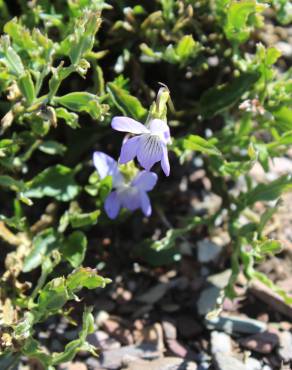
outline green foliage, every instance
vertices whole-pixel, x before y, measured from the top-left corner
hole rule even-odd
[[[258,30],[265,31],[265,2],[253,0],[180,1],[168,0],[149,1],[144,7],[140,2],[91,0],[39,1],[36,7],[22,0],[22,15],[13,19],[4,1],[0,0],[0,91],[1,95],[0,156],[0,187],[2,191],[0,223],[0,236],[3,240],[3,255],[7,252],[0,290],[0,369],[15,366],[22,356],[38,360],[44,368],[52,370],[62,363],[73,359],[81,351],[97,352],[85,339],[94,329],[92,310],[85,307],[82,319],[82,328],[77,338],[67,344],[61,353],[47,353],[38,340],[37,326],[52,315],[71,316],[67,305],[79,299],[77,295],[82,289],[105,288],[110,280],[99,275],[94,267],[103,262],[108,274],[114,269],[101,259],[99,240],[114,235],[122,256],[124,246],[119,234],[127,227],[134,235],[140,227],[144,239],[139,242],[129,240],[133,245],[133,254],[127,256],[153,266],[160,266],[179,261],[181,254],[179,241],[186,241],[194,231],[198,236],[203,227],[209,234],[221,226],[229,233],[231,276],[224,295],[235,297],[234,285],[241,269],[248,279],[259,279],[290,303],[292,299],[264,275],[256,271],[257,263],[282,250],[281,241],[267,238],[266,226],[277,212],[282,194],[292,189],[291,176],[285,175],[271,181],[257,183],[249,171],[256,162],[267,172],[274,157],[285,156],[292,143],[292,75],[289,63],[276,47],[267,47]],[[146,223],[124,211],[113,224],[104,214],[104,202],[113,185],[111,175],[101,180],[93,168],[91,159],[94,150],[103,150],[118,158],[122,135],[112,133],[110,122],[115,115],[124,115],[145,123],[150,112],[153,117],[167,118],[173,138],[170,156],[171,174],[162,187],[157,186],[153,195],[153,221]],[[195,158],[200,158],[211,189],[221,200],[221,207],[212,213],[190,208],[190,199],[181,207],[172,207],[173,199],[178,199],[178,181],[196,172]],[[269,1],[273,21],[288,24],[291,20],[291,3],[287,0]],[[160,83],[168,85],[158,104],[152,104]],[[254,206],[261,201],[266,210],[255,218]],[[136,164],[124,168],[124,176],[136,171]],[[165,234],[158,238],[154,231],[165,224]],[[240,192],[233,192],[240,181]],[[247,223],[241,224],[242,216],[248,219]]]
[[[199,136],[195,135],[190,135],[183,140],[183,145],[184,149],[188,149],[193,151],[197,151],[202,153],[205,154],[219,156],[221,155],[220,151],[215,146],[210,143],[210,141],[206,140]]]
[[[236,1],[231,1],[227,10],[226,22],[224,28],[225,33],[227,38],[232,41],[237,43],[241,43],[246,42],[250,34],[252,27],[258,25],[261,20],[260,12],[264,10],[265,6],[266,5],[258,3],[256,0],[242,0],[238,2]]]
[[[114,104],[120,111],[123,115],[132,117],[138,120],[142,120],[147,113],[146,109],[142,106],[138,99],[130,95],[126,90],[121,87],[116,83],[108,83],[107,88],[111,98]]]
[[[211,117],[228,109],[238,102],[239,100],[245,92],[249,91],[256,82],[260,76],[256,73],[243,73],[242,75],[232,80],[231,83],[221,85],[206,91],[202,96],[200,101],[202,113],[205,117]]]
[[[79,191],[79,187],[74,178],[74,171],[67,167],[62,165],[56,165],[56,166],[48,168],[40,173],[35,177],[27,183],[28,190],[26,192],[26,196],[31,198],[35,198],[52,197],[60,201],[65,202],[69,201],[73,199],[77,196]]]

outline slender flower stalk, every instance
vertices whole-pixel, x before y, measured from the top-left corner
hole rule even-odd
[[[105,201],[105,210],[109,218],[113,219],[116,218],[121,208],[123,207],[131,211],[136,210],[140,208],[146,217],[151,216],[152,210],[150,200],[147,193],[153,189],[157,181],[157,176],[154,172],[141,171],[129,182],[126,181],[124,176],[119,170],[117,162],[111,157],[102,152],[94,152],[93,161],[95,167],[101,179],[111,175],[112,179],[112,184],[113,190],[107,197]]]

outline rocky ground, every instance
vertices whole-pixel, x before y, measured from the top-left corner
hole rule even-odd
[[[131,267],[118,269],[114,267],[106,273],[114,280],[107,291],[87,292],[84,298],[85,302],[94,306],[96,330],[87,340],[98,349],[99,357],[90,356],[82,351],[74,362],[61,365],[60,370],[115,370],[119,369],[136,370],[193,370],[197,369],[240,370],[252,370],[291,369],[292,359],[292,306],[285,303],[281,297],[270,288],[259,282],[248,283],[241,273],[235,288],[238,296],[234,300],[224,299],[217,312],[207,315],[220,302],[221,290],[225,287],[230,275],[226,254],[231,243],[223,229],[215,235],[204,238],[192,244],[191,238],[178,240],[178,246],[182,252],[182,259],[176,263],[166,267],[149,268],[142,264],[134,263]],[[257,269],[267,274],[281,289],[292,294],[292,220],[291,215],[292,193],[286,193],[283,197],[281,206],[268,226],[266,232],[267,236],[282,240],[283,250],[279,255],[270,258],[260,264]],[[38,333],[39,338],[54,351],[61,351],[67,342],[77,337],[79,329],[64,318],[57,323],[53,317]],[[270,173],[264,173],[257,164],[252,170],[253,177],[260,181],[276,177],[291,171],[292,163],[291,158],[279,158],[272,163]],[[210,207],[214,207],[216,195],[209,193],[201,206],[206,206],[206,198]],[[22,365],[22,369],[28,368],[39,369],[37,363]],[[261,214],[263,205],[259,203],[256,213]],[[105,249],[111,240],[103,240]]]

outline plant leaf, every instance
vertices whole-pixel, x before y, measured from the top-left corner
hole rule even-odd
[[[137,98],[129,94],[127,90],[117,86],[115,83],[112,82],[107,84],[107,90],[111,97],[113,102],[116,106],[123,114],[127,116],[132,117],[138,120],[142,120],[146,117],[147,113],[146,109],[145,109]]]
[[[87,247],[87,239],[85,235],[85,234],[80,231],[75,231],[66,239],[62,247],[61,251],[63,255],[71,265],[74,269],[80,266],[84,259]]]
[[[203,95],[200,100],[201,111],[203,115],[207,118],[211,117],[226,110],[234,105],[246,91],[249,91],[259,78],[261,76],[256,72],[252,73],[248,72],[242,74],[229,83],[214,87],[206,91]]]
[[[212,144],[207,140],[199,136],[195,135],[190,135],[185,139],[183,141],[183,146],[185,149],[189,149],[194,151],[198,151],[202,153],[210,155],[220,156],[222,155],[220,151]]]
[[[69,201],[73,199],[78,195],[79,191],[79,187],[76,182],[74,178],[74,172],[69,168],[59,164],[48,168],[40,173],[30,181],[27,184],[29,189],[25,193],[26,197],[37,198],[42,198],[46,196],[54,198],[60,201],[65,202]]]

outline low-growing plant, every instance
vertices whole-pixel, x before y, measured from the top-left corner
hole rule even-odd
[[[197,168],[194,160],[200,160],[210,182],[211,191],[219,196],[222,204],[212,213],[196,212],[196,207],[170,211],[171,222],[164,237],[153,241],[149,228],[137,247],[136,255],[151,264],[159,264],[165,251],[174,251],[170,256],[178,255],[177,242],[181,237],[190,238],[198,228],[204,226],[208,233],[225,226],[231,241],[230,262],[232,273],[223,295],[231,298],[235,297],[234,285],[241,270],[248,280],[258,279],[273,288],[290,304],[292,299],[255,268],[259,261],[281,250],[281,242],[267,238],[265,227],[279,206],[281,194],[292,189],[291,175],[285,175],[267,183],[256,183],[250,174],[252,166],[258,162],[266,172],[273,157],[285,155],[292,142],[292,84],[291,73],[277,48],[264,46],[258,31],[264,26],[266,9],[275,9],[277,21],[286,24],[291,20],[290,1],[222,0],[183,1],[161,0],[149,2],[86,0],[49,1],[45,0],[19,1],[19,10],[15,15],[13,4],[0,0],[0,26],[2,30],[0,45],[0,109],[3,114],[1,122],[0,157],[2,200],[0,235],[3,242],[0,308],[0,363],[2,369],[14,366],[22,356],[37,359],[46,370],[72,359],[81,350],[96,351],[85,339],[93,331],[94,323],[90,308],[84,308],[82,329],[78,338],[68,343],[62,353],[46,353],[37,337],[36,327],[53,315],[71,316],[66,303],[78,299],[77,293],[82,289],[104,288],[111,281],[95,270],[98,263],[85,268],[87,249],[95,248],[92,236],[116,225],[117,229],[132,220],[132,213],[154,217],[169,212],[168,202],[175,197],[181,177]],[[264,202],[265,211],[259,216],[252,211],[257,202]],[[122,144],[122,134],[115,131],[129,132]],[[240,191],[234,186],[241,181]],[[243,215],[248,222],[240,222]]]

